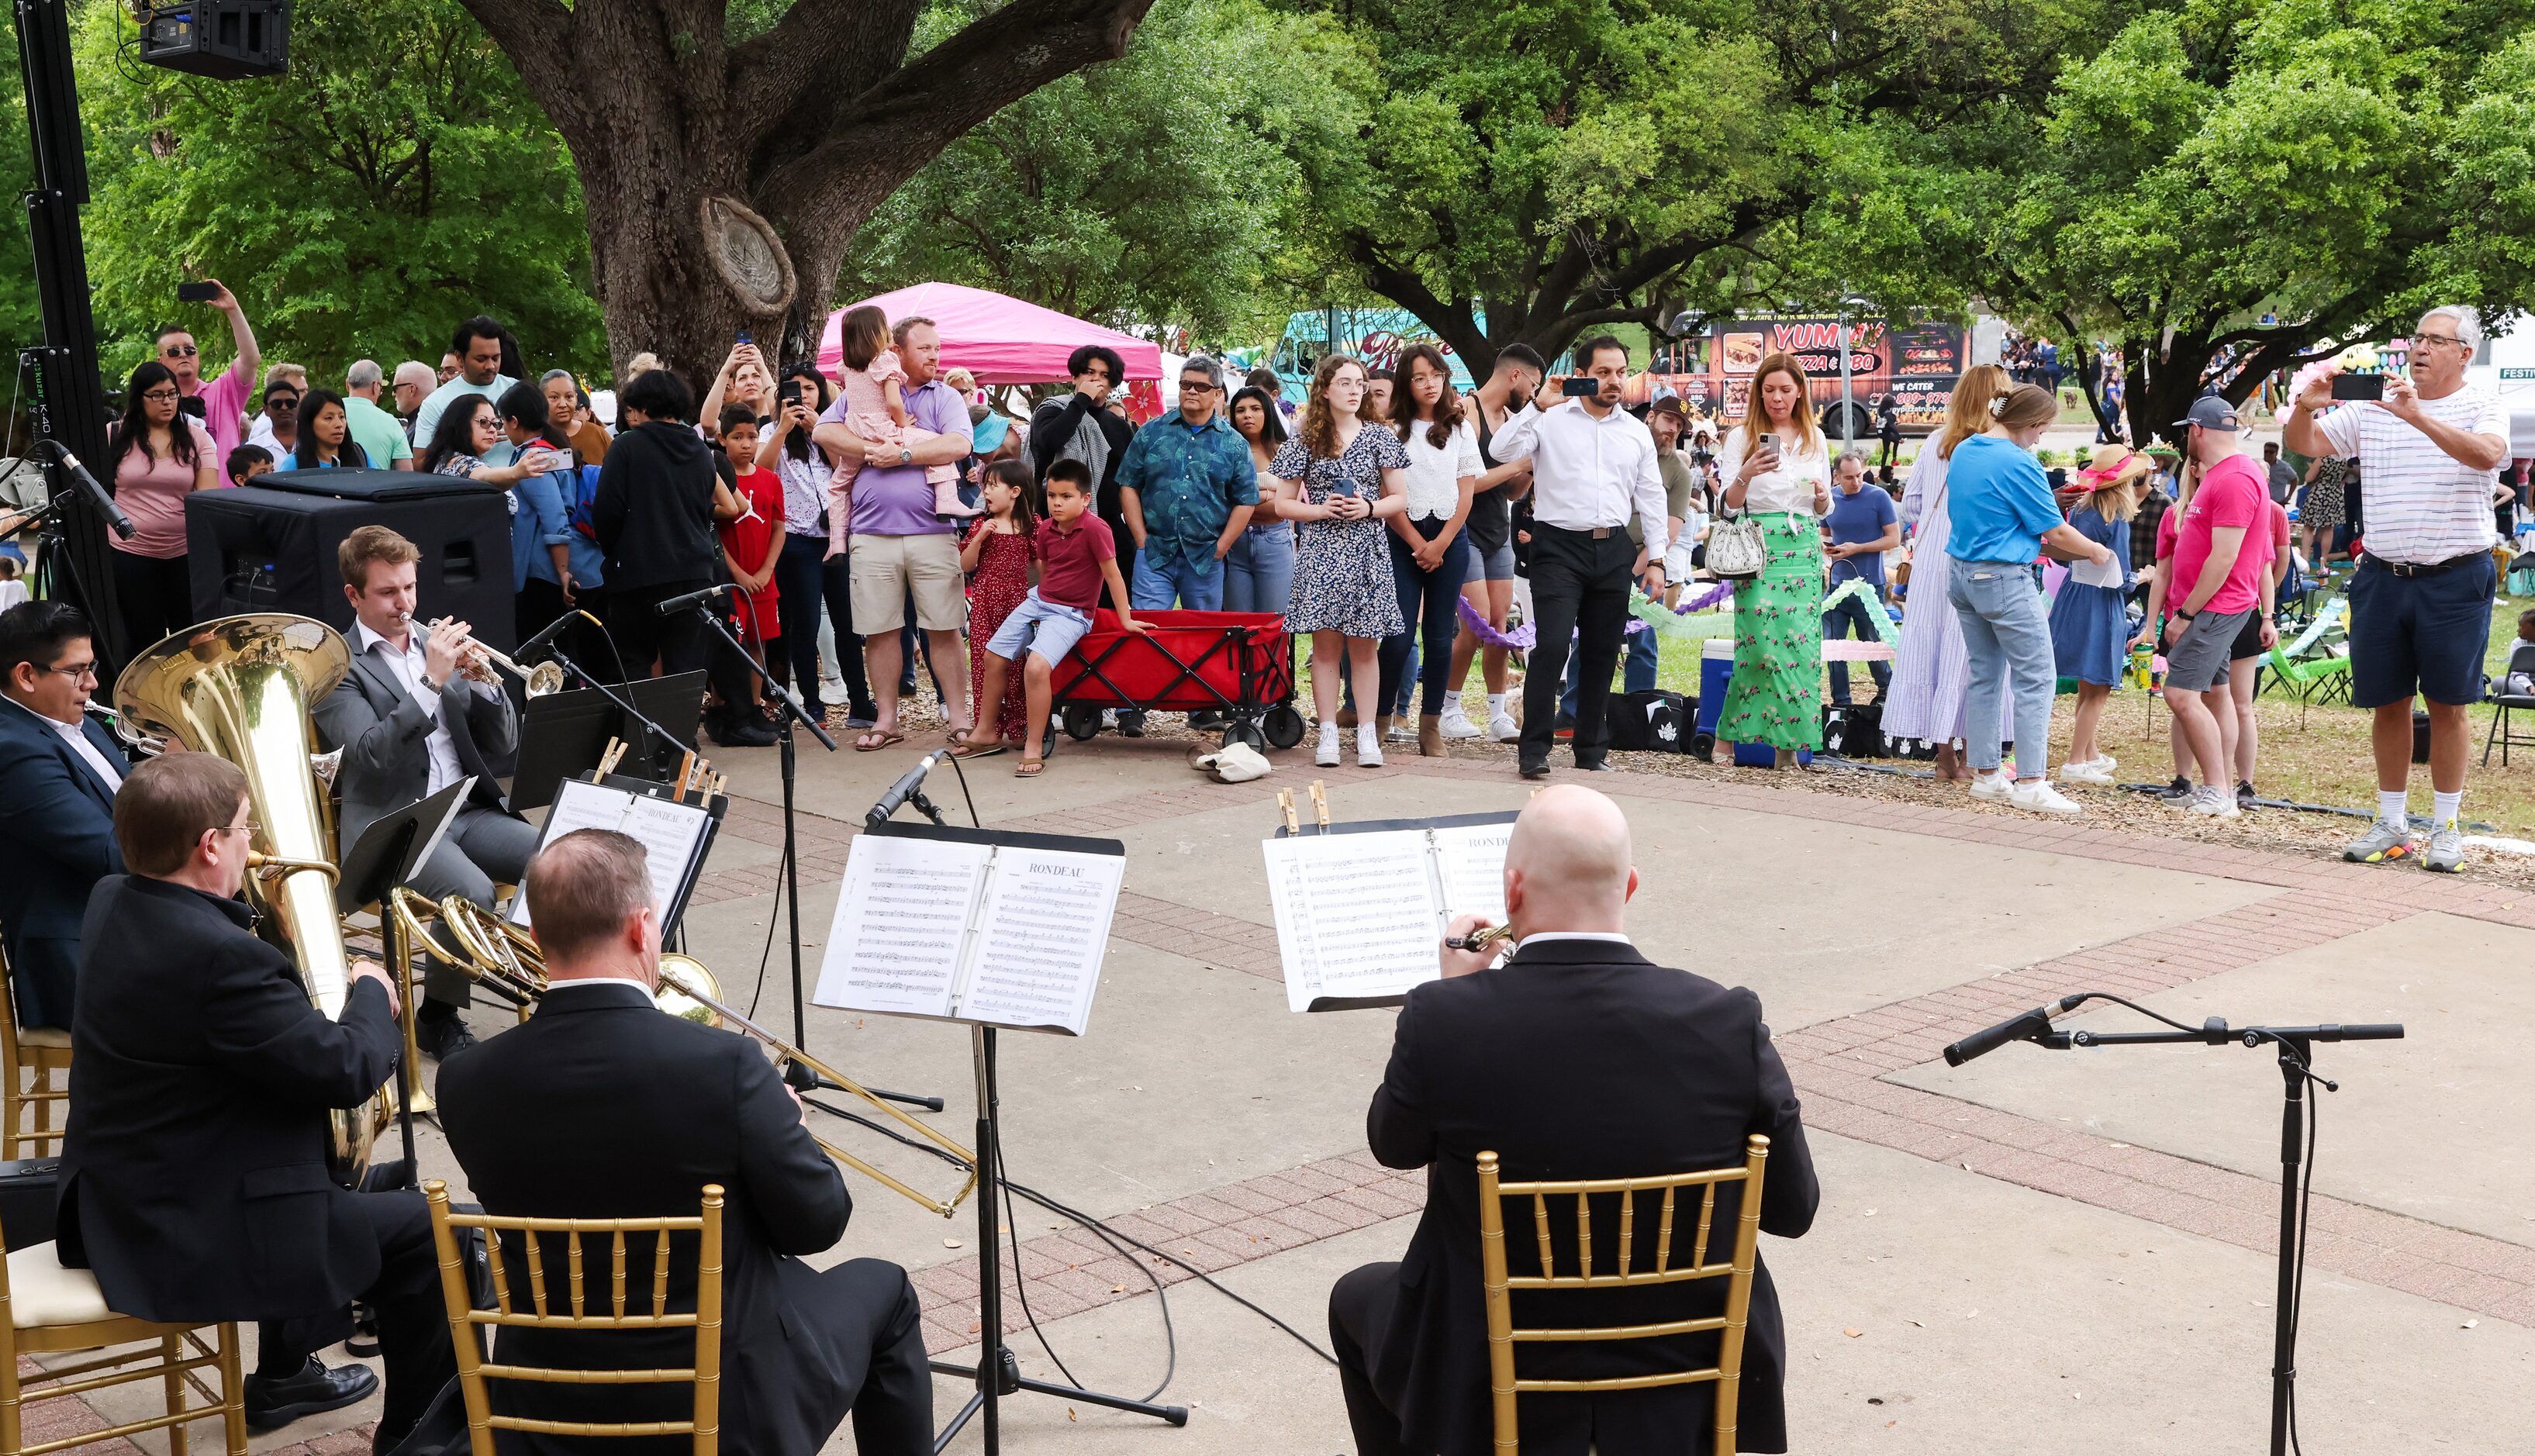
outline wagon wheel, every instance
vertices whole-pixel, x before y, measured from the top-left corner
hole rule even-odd
[[[1062,725],[1067,735],[1075,740],[1086,742],[1092,739],[1100,730],[1101,714],[1098,708],[1085,705],[1068,704],[1062,710]]]
[[[1308,726],[1301,713],[1291,705],[1280,704],[1270,708],[1263,715],[1262,724],[1266,741],[1274,748],[1279,750],[1292,749],[1303,740]]]

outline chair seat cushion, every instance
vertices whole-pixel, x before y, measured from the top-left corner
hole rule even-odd
[[[2512,694],[2499,694],[2493,696],[2490,701],[2498,705],[2519,710],[2535,710],[2535,696]]]
[[[91,1323],[117,1317],[107,1304],[93,1274],[88,1270],[66,1268],[59,1263],[54,1243],[47,1242],[7,1253],[7,1269],[12,1320],[14,1328]]]
[[[70,1032],[66,1029],[43,1027],[22,1028],[17,1032],[21,1047],[59,1049],[66,1050],[72,1046]]]

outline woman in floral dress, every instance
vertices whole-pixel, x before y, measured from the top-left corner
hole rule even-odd
[[[1820,520],[1831,511],[1827,447],[1814,419],[1807,378],[1794,354],[1780,352],[1764,357],[1753,379],[1746,421],[1729,433],[1720,454],[1725,508],[1750,514],[1762,527],[1767,546],[1766,564],[1760,576],[1736,582],[1735,660],[1731,683],[1715,731],[1722,761],[1732,761],[1732,745],[1746,742],[1772,746],[1777,767],[1790,763],[1799,750],[1818,750],[1822,743],[1822,615],[1824,576]]]
[[[1350,355],[1330,354],[1319,364],[1294,430],[1269,466],[1272,475],[1299,485],[1301,500],[1279,504],[1279,516],[1301,522],[1292,591],[1285,622],[1287,632],[1312,635],[1311,676],[1320,730],[1315,761],[1320,766],[1338,765],[1340,740],[1336,719],[1344,676],[1351,678],[1359,703],[1379,702],[1378,643],[1403,631],[1387,540],[1387,518],[1405,511],[1408,456],[1396,433],[1360,417],[1368,381],[1363,365]],[[1374,714],[1365,713],[1357,727],[1357,762],[1377,766],[1383,759]]]

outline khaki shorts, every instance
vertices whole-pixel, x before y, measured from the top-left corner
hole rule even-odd
[[[965,598],[957,538],[949,532],[904,536],[854,534],[849,557],[850,597],[855,631],[865,637],[897,630],[903,625],[905,597],[911,587],[917,627],[925,631],[958,631],[965,625]]]

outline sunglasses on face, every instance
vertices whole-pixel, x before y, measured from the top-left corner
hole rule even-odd
[[[278,395],[267,398],[266,407],[269,412],[294,412],[300,402],[297,396],[287,395]]]
[[[1181,391],[1185,394],[1203,394],[1210,392],[1215,388],[1212,384],[1200,380],[1188,380],[1181,383]]]
[[[185,358],[196,357],[199,353],[198,345],[189,344],[171,345],[162,349],[162,357],[171,358]]]

